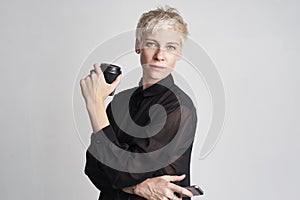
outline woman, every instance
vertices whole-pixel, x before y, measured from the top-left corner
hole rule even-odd
[[[104,101],[120,82],[121,75],[111,84],[106,83],[99,65],[94,63],[94,68],[89,75],[80,81],[81,88],[93,130],[91,138],[91,144],[88,149],[85,172],[96,187],[101,191],[99,199],[107,200],[116,199],[187,199],[193,195],[184,186],[190,185],[190,158],[197,120],[195,108],[191,100],[174,82],[171,73],[177,61],[181,59],[182,47],[188,33],[186,25],[180,15],[174,8],[167,7],[149,11],[142,15],[137,25],[135,52],[139,54],[143,73],[138,87],[123,91],[116,95],[105,110]],[[124,166],[125,170],[117,169],[107,165],[106,161],[116,164],[115,166]],[[144,161],[137,162],[136,156],[142,155],[146,156]],[[160,152],[159,157],[147,156],[154,152]],[[144,172],[140,170],[149,167],[149,163],[152,168]],[[163,107],[164,111],[154,106],[158,104]],[[124,156],[129,152],[133,152],[128,157]],[[128,99],[129,107],[124,103]],[[143,129],[135,127],[148,127]],[[135,125],[131,125],[131,119]]]

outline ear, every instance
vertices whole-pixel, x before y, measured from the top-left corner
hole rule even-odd
[[[140,52],[140,41],[139,43],[138,39],[136,39],[135,44],[135,51],[138,55]]]

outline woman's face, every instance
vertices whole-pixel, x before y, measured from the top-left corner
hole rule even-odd
[[[147,33],[143,36],[141,45],[137,44],[137,49],[140,50],[140,61],[143,68],[143,80],[147,83],[156,82],[164,78],[169,75],[174,68],[177,60],[181,59],[181,52],[182,48],[181,39],[181,33],[171,30],[160,30],[154,33]]]

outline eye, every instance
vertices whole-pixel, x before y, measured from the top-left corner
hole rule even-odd
[[[156,43],[152,42],[146,42],[146,47],[157,48],[158,46]]]
[[[167,46],[167,50],[174,51],[176,50],[176,47],[172,45],[168,45],[170,46]]]

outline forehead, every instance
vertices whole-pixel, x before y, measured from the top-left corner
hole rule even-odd
[[[161,43],[176,43],[180,44],[181,42],[182,33],[181,33],[177,31],[171,30],[167,30],[161,29],[163,30],[159,30],[152,33],[150,32],[146,32],[143,37],[143,40],[154,40]]]

